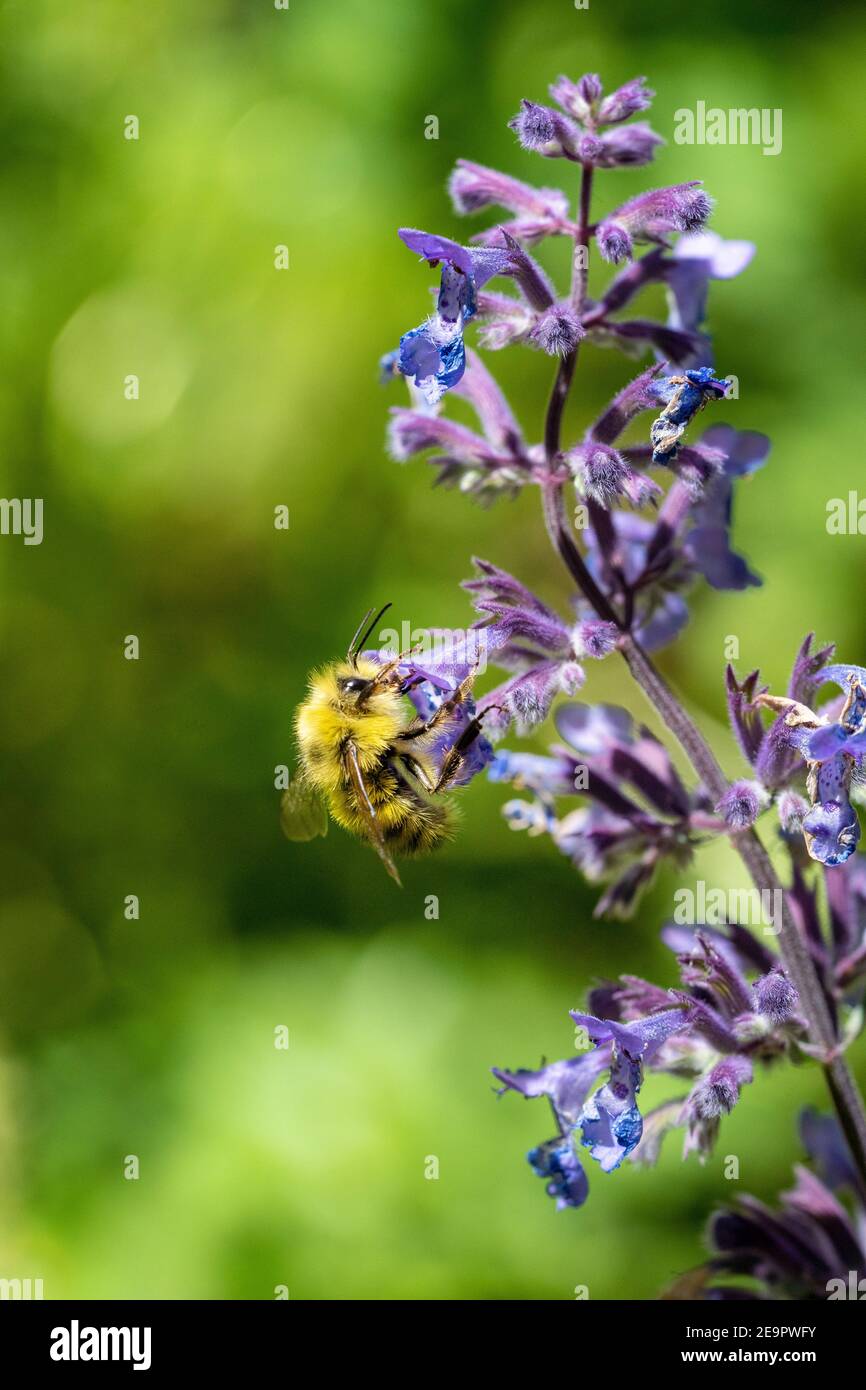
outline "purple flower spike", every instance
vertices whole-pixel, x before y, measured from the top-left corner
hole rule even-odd
[[[754,824],[767,802],[767,795],[760,783],[753,781],[741,780],[732,784],[714,809],[722,816],[728,826],[735,831],[743,830]]]
[[[753,986],[758,1012],[767,1017],[775,1024],[785,1023],[795,1012],[799,999],[797,990],[781,970],[774,970],[758,979]]]

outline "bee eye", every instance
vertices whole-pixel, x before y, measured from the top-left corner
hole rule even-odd
[[[359,677],[343,678],[339,683],[341,690],[345,693],[358,693],[368,688],[370,684],[369,680]]]

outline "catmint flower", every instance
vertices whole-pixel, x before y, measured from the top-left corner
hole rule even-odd
[[[743,830],[753,825],[761,811],[767,806],[768,798],[764,788],[756,781],[740,780],[732,784],[715,808],[730,828],[735,831]]]
[[[692,508],[692,527],[687,539],[687,551],[694,565],[714,588],[740,590],[761,584],[760,578],[753,573],[745,559],[732,550],[730,540],[733,507],[734,485],[737,479],[749,476],[765,463],[770,447],[768,437],[753,431],[737,431],[727,425],[716,425],[706,431],[701,442],[701,447],[722,456],[723,463]],[[680,445],[677,451],[681,457],[684,451]]]
[[[692,1091],[689,1101],[700,1119],[713,1120],[731,1112],[739,1099],[741,1086],[753,1080],[752,1065],[746,1057],[733,1056],[722,1060],[703,1078]]]
[[[508,249],[464,248],[444,237],[403,228],[400,235],[405,244],[434,266],[441,263],[441,277],[436,313],[420,327],[411,330],[402,336],[396,363],[397,370],[413,380],[428,404],[435,405],[446,391],[459,381],[465,369],[464,324],[475,313],[475,291],[493,276],[503,273],[512,264]]]
[[[614,278],[597,301],[586,310],[585,328],[597,341],[629,344],[645,342],[651,344],[660,360],[667,360],[684,367],[706,366],[712,363],[711,345],[704,328],[708,288],[711,280],[728,279],[742,272],[749,264],[755,249],[751,243],[743,241],[725,241],[716,233],[705,230],[679,236],[674,248],[656,247],[631,263]],[[662,283],[667,287],[669,308],[667,323],[663,324],[650,320],[614,320],[611,315],[624,307],[647,286],[654,283]],[[626,127],[626,132],[639,127]]]
[[[408,697],[421,719],[428,721],[474,669],[476,654],[470,642],[468,651],[462,649],[458,643],[433,641],[430,651],[418,656],[411,652],[402,654],[396,664],[396,670],[401,679],[400,692]],[[470,694],[454,707],[440,734],[425,744],[425,753],[437,769],[442,767],[447,752],[475,720],[477,712],[474,698]],[[459,771],[452,781],[453,786],[464,786],[493,761],[494,751],[488,739],[482,734],[472,740],[465,752]],[[388,665],[395,664],[396,653],[386,648],[363,652],[365,659]]]
[[[477,355],[468,351],[466,372],[454,389],[471,403],[482,429],[481,434],[432,410],[392,409],[388,432],[388,448],[392,458],[402,463],[430,450],[435,451],[429,462],[437,469],[437,483],[442,486],[459,486],[484,503],[515,494],[531,476],[527,448],[519,427],[500,389]]]
[[[797,990],[781,970],[774,970],[755,981],[753,986],[758,1012],[766,1016],[775,1024],[785,1023],[795,1012],[799,999]]]
[[[613,1172],[640,1142],[643,1123],[636,1099],[643,1080],[643,1068],[674,1033],[682,1033],[690,1025],[687,1011],[675,1008],[626,1024],[572,1011],[571,1016],[576,1025],[584,1029],[595,1046],[609,1042],[611,1046],[611,1067],[608,1081],[585,1102],[577,1122],[583,1144],[605,1172]]]
[[[866,1246],[862,1237],[866,1224],[866,1196],[837,1120],[806,1109],[800,1119],[801,1138],[817,1173],[803,1166],[796,1167],[794,1189],[782,1194],[777,1211],[747,1195],[715,1212],[707,1229],[711,1256],[707,1264],[682,1276],[664,1293],[667,1299],[818,1300],[848,1297],[852,1278],[857,1286],[866,1273]],[[839,1198],[844,1195],[853,1206],[850,1212]]]
[[[780,825],[783,831],[788,834],[802,830],[802,822],[808,812],[809,806],[807,801],[796,793],[790,790],[784,790],[778,798],[777,807]]]
[[[699,1080],[688,1097],[679,1118],[686,1128],[684,1147],[684,1157],[695,1151],[704,1162],[715,1147],[722,1117],[731,1112],[739,1100],[741,1087],[753,1080],[752,1063],[747,1056],[731,1055],[716,1063],[706,1075]]]
[[[602,257],[615,263],[632,256],[634,241],[666,242],[667,237],[674,232],[690,232],[702,227],[712,210],[712,203],[698,180],[687,183],[650,191],[640,195],[623,205],[600,223],[596,231],[596,238]]]
[[[631,257],[633,253],[633,242],[629,232],[618,222],[607,222],[600,225],[596,231],[596,239],[601,256],[609,262],[616,264]]]
[[[621,167],[638,167],[647,165],[654,159],[656,149],[666,142],[644,122],[604,132],[599,138],[596,149],[589,156],[583,155],[584,160],[592,163],[596,168],[611,169]]]
[[[548,188],[537,188],[498,171],[460,158],[449,180],[448,188],[456,212],[463,215],[472,214],[492,206],[500,206],[516,214],[518,218],[535,224],[550,231],[561,230],[567,222],[569,209],[568,197],[560,190]]]
[[[681,236],[670,254],[661,262],[661,276],[668,287],[670,304],[669,323],[671,327],[692,332],[701,329],[705,321],[709,281],[733,278],[747,268],[755,253],[755,246],[747,241],[726,241],[715,232],[704,230]],[[703,353],[707,355],[709,348],[705,339]],[[689,362],[688,365],[705,365],[705,362]]]
[[[478,290],[490,279],[498,275],[510,275],[517,281],[531,306],[537,311],[543,311],[554,302],[554,294],[547,276],[516,240],[501,229],[502,246],[494,247],[464,247],[446,237],[406,228],[399,233],[406,246],[418,252],[431,266],[442,265],[436,313],[423,324],[403,335],[398,353],[385,359],[397,371],[412,379],[428,405],[435,406],[445,393],[460,381],[465,369],[466,356],[463,335],[464,325],[476,314]]]
[[[602,1047],[581,1056],[543,1066],[538,1071],[493,1069],[493,1073],[503,1084],[501,1094],[513,1089],[527,1098],[546,1097],[550,1102],[559,1133],[557,1137],[530,1151],[528,1159],[533,1170],[539,1176],[549,1179],[546,1190],[556,1201],[557,1209],[582,1206],[588,1194],[588,1182],[574,1148],[577,1126],[584,1103],[590,1091],[610,1063],[610,1048]],[[556,1180],[566,1176],[566,1183]]]
[[[597,906],[596,914],[629,915],[665,856],[682,863],[689,855],[693,816],[697,817],[694,834],[707,827],[710,809],[699,794],[689,796],[663,746],[644,729],[636,729],[627,712],[615,706],[564,704],[556,711],[556,726],[565,746],[556,746],[548,759],[535,754],[531,777],[521,754],[500,749],[489,776],[535,792],[545,811],[531,823],[542,825],[560,850],[592,881],[605,879],[609,883]],[[587,803],[574,810],[556,808],[556,797],[578,793]],[[586,634],[593,646],[601,636],[600,651],[616,638],[616,629]],[[572,640],[579,647],[581,624]]]
[[[488,350],[497,351],[526,340],[536,321],[536,315],[523,300],[505,294],[482,292],[477,297],[477,321],[479,326],[478,339],[479,345]]]
[[[534,1173],[548,1180],[547,1191],[560,1209],[582,1206],[588,1194],[588,1183],[575,1151],[576,1141],[587,1147],[604,1172],[614,1171],[639,1142],[643,1123],[635,1100],[642,1082],[644,1065],[650,1063],[671,1034],[688,1026],[686,1012],[676,1007],[627,1025],[574,1012],[571,1016],[593,1044],[593,1049],[580,1057],[553,1063],[537,1071],[493,1069],[493,1073],[503,1084],[503,1090],[514,1090],[528,1098],[545,1096],[550,1100],[560,1134],[531,1151],[528,1158]],[[592,1094],[593,1088],[606,1070],[609,1074],[606,1082]]]
[[[486,561],[475,559],[478,576],[465,582],[464,587],[472,596],[473,605],[480,618],[473,631],[484,640],[497,665],[517,673],[482,697],[479,706],[482,711],[495,705],[500,711],[500,721],[495,733],[502,733],[504,720],[510,718],[522,729],[532,728],[546,717],[556,696],[561,693],[574,694],[585,681],[585,672],[576,658],[569,624],[512,576]]]
[[[613,444],[636,415],[657,405],[657,399],[651,388],[661,369],[661,364],[655,364],[641,373],[616,395],[590,429],[589,437],[598,443]]]
[[[568,114],[582,124],[592,122],[594,109],[602,95],[603,90],[600,78],[597,74],[586,74],[576,83],[561,75],[549,88],[550,97]]]
[[[529,340],[550,355],[565,356],[572,352],[584,336],[584,330],[578,318],[568,305],[558,303],[551,306],[540,315],[528,335]]]
[[[774,727],[773,736],[786,742],[806,761],[807,785],[811,808],[801,823],[809,856],[831,868],[843,864],[853,854],[860,839],[861,827],[849,794],[854,772],[866,751],[866,668],[848,665],[827,666],[821,673],[821,682],[832,681],[846,691],[846,698],[838,719],[834,721],[815,713],[802,702],[790,697],[775,697],[761,691],[755,698],[756,705],[768,708],[782,717]]]
[[[661,489],[649,478],[631,468],[617,451],[609,446],[590,441],[567,452],[563,457],[573,474],[580,492],[606,509],[610,508],[619,497],[625,497],[635,506],[639,508],[661,493]]]
[[[633,79],[618,89],[604,97],[597,110],[597,123],[603,126],[622,122],[628,120],[634,115],[649,108],[656,93],[648,88],[644,77]]]
[[[614,651],[621,635],[620,631],[614,623],[601,620],[586,620],[577,624],[571,637],[576,655],[602,659]]]
[[[509,126],[515,131],[523,148],[549,158],[564,157],[574,160],[578,158],[579,129],[573,122],[552,108],[524,99],[519,113],[509,122]]]
[[[627,1157],[647,1165],[656,1161],[664,1135],[677,1127],[685,1130],[684,1153],[696,1150],[703,1159],[713,1148],[722,1118],[737,1104],[743,1087],[752,1080],[755,1060],[771,1061],[791,1043],[786,1030],[802,1031],[790,1013],[782,1021],[754,1013],[756,992],[750,988],[746,973],[758,971],[765,977],[775,968],[772,953],[746,929],[731,923],[722,930],[667,927],[661,936],[678,957],[683,989],[668,991],[632,975],[596,987],[590,995],[590,1008],[600,1013],[573,1012],[571,1018],[596,1050],[573,1060],[551,1063],[539,1071],[494,1071],[505,1086],[528,1097],[549,1096],[561,1135],[555,1142],[579,1141],[606,1172],[615,1170]],[[667,1101],[644,1120],[638,1108],[637,1097],[646,1070],[694,1079],[687,1099]],[[601,737],[609,717],[600,714],[586,721],[588,738]],[[608,1078],[595,1090],[605,1071]],[[581,1181],[581,1202],[587,1194]]]

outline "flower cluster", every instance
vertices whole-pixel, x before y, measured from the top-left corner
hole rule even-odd
[[[589,1007],[600,1014],[573,1012],[578,1044],[592,1045],[592,1050],[574,1058],[549,1064],[536,1071],[493,1069],[504,1088],[531,1097],[549,1097],[559,1133],[527,1155],[534,1172],[548,1180],[547,1190],[560,1207],[581,1205],[588,1195],[588,1182],[575,1148],[579,1142],[607,1173],[619,1167],[625,1157],[644,1164],[656,1161],[664,1134],[675,1128],[685,1129],[684,1156],[695,1150],[703,1159],[712,1151],[722,1119],[738,1102],[742,1087],[752,1081],[754,1062],[769,1062],[795,1047],[803,1035],[797,992],[774,956],[745,929],[733,923],[720,930],[666,927],[661,937],[678,958],[681,986],[668,990],[631,975],[599,987],[590,994]],[[690,1090],[642,1117],[636,1101],[645,1069],[690,1081]]]
[[[724,833],[726,827],[703,792],[688,792],[663,745],[645,728],[636,726],[627,710],[616,706],[573,703],[560,706],[554,721],[565,746],[555,745],[549,757],[499,749],[489,768],[489,776],[532,794],[532,801],[517,797],[502,808],[511,829],[549,834],[555,844],[591,882],[608,881],[608,887],[597,906],[596,915],[628,915],[663,859],[682,867],[690,860],[695,845],[710,832]],[[559,811],[558,797],[585,797],[586,805]]]
[[[791,1299],[799,1301],[861,1299],[866,1282],[866,1191],[837,1121],[806,1109],[800,1119],[801,1139],[812,1167],[797,1165],[793,1189],[781,1195],[781,1208],[775,1211],[749,1195],[714,1213],[706,1236],[712,1253],[706,1264],[680,1277],[665,1295],[671,1299],[740,1300]]]
[[[761,1065],[786,1057],[816,1057],[829,1072],[834,1102],[859,1140],[851,1152],[858,1172],[866,1175],[866,1115],[857,1112],[843,1054],[861,1026],[866,980],[866,861],[855,852],[861,831],[853,800],[866,749],[866,667],[832,664],[833,649],[801,644],[785,696],[772,695],[754,670],[742,680],[727,670],[727,709],[748,772],[727,783],[710,748],[653,666],[650,654],[681,635],[696,586],[739,592],[762,582],[731,540],[735,497],[768,458],[768,438],[717,420],[700,433],[697,415],[721,410],[735,383],[716,369],[707,322],[709,285],[743,273],[755,252],[749,241],[726,241],[707,227],[713,202],[697,179],[628,196],[596,222],[590,207],[595,177],[651,164],[663,142],[643,119],[654,95],[640,77],[606,94],[596,74],[553,82],[548,103],[526,99],[510,124],[523,150],[580,171],[577,197],[460,159],[448,183],[455,212],[462,216],[499,208],[506,216],[464,241],[424,231],[401,230],[403,243],[439,274],[434,311],[383,359],[385,380],[406,379],[410,404],[391,410],[389,451],[400,463],[425,455],[440,483],[485,504],[536,490],[548,535],[575,586],[569,604],[552,607],[509,571],[483,559],[465,585],[477,614],[469,635],[505,674],[464,716],[483,723],[486,738],[470,768],[519,792],[503,806],[510,827],[550,838],[587,879],[605,883],[598,913],[630,913],[662,863],[681,870],[707,838],[727,836],[762,893],[769,883],[783,900],[778,955],[739,921],[663,930],[680,968],[677,987],[665,988],[627,974],[592,991],[585,1012],[574,1012],[578,1055],[531,1070],[494,1070],[504,1090],[549,1099],[557,1132],[530,1152],[530,1164],[560,1208],[580,1207],[589,1193],[580,1147],[608,1173],[627,1160],[652,1164],[668,1131],[684,1130],[684,1153],[709,1154],[723,1121]],[[833,1221],[838,1254],[850,1238],[825,1186],[807,1174],[773,1220],[779,1251],[759,1236],[769,1222],[746,1203],[714,1225],[712,1276],[740,1270],[782,1286],[791,1273],[784,1245],[788,1233],[806,1228],[824,1255],[822,1223]],[[494,352],[518,343],[554,358],[555,377],[543,428],[535,436],[520,423],[492,374],[465,338],[474,321],[480,348]],[[681,775],[661,741],[620,706],[575,702],[593,662],[619,653],[690,761],[696,778]],[[589,349],[613,346],[640,364],[593,422],[567,436],[565,406],[578,360]],[[558,288],[535,255],[549,237],[565,237],[573,243],[571,284]],[[789,875],[784,891],[755,826],[773,805]],[[638,1096],[648,1071],[676,1078],[681,1091],[643,1117]],[[504,735],[531,733],[552,716],[559,738],[546,752],[502,746]],[[606,285],[589,293],[588,261],[592,250],[611,268]],[[667,302],[661,317],[640,314],[641,295],[661,286]],[[443,412],[448,395],[469,403],[478,424],[460,423]],[[418,691],[449,697],[420,670]],[[451,697],[469,667],[446,672]],[[817,694],[831,682],[842,692],[821,705]]]

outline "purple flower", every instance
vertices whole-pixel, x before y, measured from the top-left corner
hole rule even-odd
[[[648,165],[654,158],[657,147],[666,142],[645,123],[638,123],[623,128],[609,131],[601,136],[598,150],[594,155],[591,162],[598,168],[637,167]]]
[[[519,427],[498,385],[476,354],[468,350],[466,370],[455,390],[470,402],[481,426],[481,434],[430,409],[422,410],[392,408],[388,434],[390,455],[400,463],[429,450],[435,451],[429,461],[437,471],[437,483],[444,487],[456,486],[485,503],[507,496],[514,496],[532,475],[527,448]]]
[[[568,305],[558,303],[551,306],[540,314],[528,335],[529,340],[550,355],[565,356],[572,352],[584,336],[584,331],[580,321]]]
[[[743,830],[753,825],[761,811],[766,806],[768,798],[762,786],[755,781],[739,780],[731,785],[715,808],[730,828],[735,831]]]
[[[649,108],[655,93],[647,86],[645,77],[633,79],[605,97],[598,106],[597,123],[602,126],[622,122]]]
[[[473,605],[480,618],[474,629],[484,640],[497,665],[516,672],[506,682],[485,694],[479,703],[482,710],[498,707],[501,715],[500,732],[510,719],[523,729],[532,728],[546,717],[556,696],[561,693],[572,694],[583,684],[585,674],[578,660],[578,633],[515,578],[486,561],[475,559],[478,576],[465,582],[464,587],[472,596]],[[595,634],[599,644],[604,640],[601,634]]]
[[[587,620],[578,624],[573,635],[573,642],[578,655],[591,657],[595,659],[602,659],[614,651],[621,636],[620,630],[611,622],[600,620]]]
[[[463,159],[459,159],[449,181],[449,190],[456,212],[463,215],[475,213],[492,206],[503,207],[521,217],[558,227],[567,222],[569,205],[566,195],[560,190],[548,188],[537,188],[498,171]]]
[[[416,251],[431,265],[441,264],[441,277],[436,313],[423,324],[402,336],[396,363],[397,371],[412,379],[428,405],[435,405],[444,393],[460,380],[466,367],[462,325],[475,313],[475,291],[493,276],[504,273],[512,263],[507,249],[465,248],[447,238],[409,229],[402,229],[399,236],[410,249]]]
[[[399,350],[382,360],[385,374],[395,370],[412,379],[428,405],[435,405],[445,392],[457,384],[463,376],[466,358],[463,337],[464,326],[477,312],[477,290],[497,275],[510,275],[517,281],[531,306],[540,313],[553,303],[554,295],[548,279],[538,265],[508,233],[500,229],[501,245],[493,247],[466,247],[439,235],[404,228],[398,233],[409,249],[416,251],[432,266],[442,265],[436,311],[425,323],[403,335]]]
[[[837,1121],[806,1110],[801,1117],[801,1137],[820,1176],[804,1166],[796,1166],[794,1189],[782,1194],[777,1211],[748,1195],[737,1198],[733,1205],[721,1207],[713,1216],[707,1233],[712,1257],[706,1265],[681,1277],[665,1294],[667,1299],[744,1300],[835,1300],[859,1296],[860,1281],[866,1274],[866,1248],[863,1241],[866,1201]],[[842,1204],[843,1194],[852,1202],[852,1211]]]
[[[712,821],[700,796],[690,798],[664,748],[645,730],[636,730],[627,712],[615,706],[591,706],[574,703],[561,706],[556,715],[557,728],[567,747],[556,746],[548,759],[535,756],[528,776],[525,756],[500,749],[490,775],[497,781],[510,781],[516,788],[534,790],[538,804],[509,802],[504,812],[512,828],[549,834],[556,844],[590,880],[611,880],[596,909],[596,914],[628,915],[662,859],[669,856],[680,863],[688,856],[693,814],[705,829]],[[557,810],[556,798],[570,794],[580,794],[588,803],[574,810]],[[613,634],[602,634],[602,647],[606,646]],[[573,638],[580,640],[580,626]]]
[[[670,256],[664,260],[662,274],[670,291],[671,307],[669,322],[672,327],[691,332],[701,329],[705,321],[708,289],[711,280],[733,278],[747,268],[756,251],[754,245],[746,241],[725,241],[715,232],[706,230],[681,236]]]
[[[555,1062],[536,1071],[523,1070],[511,1071],[493,1068],[493,1073],[503,1084],[503,1090],[514,1090],[529,1098],[544,1096],[550,1100],[559,1132],[556,1137],[531,1150],[527,1157],[534,1172],[547,1180],[546,1193],[556,1199],[557,1209],[582,1206],[588,1194],[588,1182],[574,1148],[574,1138],[579,1118],[587,1095],[609,1062],[609,1049],[602,1048],[568,1060]]]
[[[754,982],[753,986],[758,1012],[767,1017],[775,1024],[785,1023],[794,1013],[799,999],[798,992],[782,970],[775,969]]]
[[[703,226],[712,209],[712,203],[698,180],[678,185],[646,192],[624,204],[601,222],[596,231],[597,244],[604,259],[616,263],[632,256],[634,241],[647,241],[665,244],[668,236],[675,232],[692,232]]]
[[[681,1033],[689,1027],[688,1015],[681,1008],[673,1008],[626,1025],[573,1011],[570,1015],[579,1028],[584,1028],[595,1046],[611,1043],[611,1066],[608,1081],[585,1102],[577,1122],[583,1144],[605,1172],[614,1171],[637,1145],[641,1138],[643,1123],[636,1099],[643,1080],[643,1068],[674,1033]]]
[[[613,447],[592,440],[567,452],[563,457],[574,476],[579,491],[605,509],[609,509],[619,497],[625,497],[638,509],[661,494],[661,489],[651,479],[631,468]]]
[[[493,1069],[493,1073],[503,1084],[503,1089],[515,1090],[529,1098],[545,1096],[550,1100],[560,1134],[529,1152],[528,1159],[534,1172],[547,1180],[547,1194],[555,1198],[558,1209],[581,1206],[588,1196],[588,1183],[574,1148],[577,1138],[606,1173],[615,1170],[639,1142],[643,1123],[635,1099],[642,1083],[644,1064],[651,1061],[671,1035],[688,1027],[686,1012],[676,1007],[626,1025],[585,1014],[571,1013],[574,1021],[594,1047],[578,1058],[555,1062],[536,1071]],[[605,1083],[593,1093],[593,1088],[606,1070],[609,1074]]]
[[[405,653],[396,653],[387,648],[363,652],[366,659],[394,667],[400,680],[400,692],[408,697],[420,718],[427,722],[446,701],[451,700],[460,685],[474,671],[478,655],[476,645],[464,635],[456,636],[431,629],[424,637],[431,640],[419,644],[420,649]],[[437,736],[425,743],[424,750],[436,769],[441,769],[447,753],[475,722],[477,713],[475,701],[469,693],[453,705]],[[453,786],[464,786],[492,762],[494,751],[488,739],[481,733],[467,744],[458,772],[451,782]]]
[[[603,89],[599,76],[595,74],[586,74],[576,83],[562,75],[549,88],[550,96],[571,116],[583,125],[590,122],[593,118],[595,108],[601,97]]]
[[[779,743],[801,756],[807,766],[807,786],[811,807],[801,822],[805,843],[810,856],[829,867],[836,867],[846,862],[855,851],[860,838],[861,828],[849,795],[853,776],[864,751],[866,723],[866,670],[860,666],[833,665],[820,672],[821,683],[831,680],[847,692],[838,719],[830,720],[809,708],[803,701],[792,697],[774,697],[763,691],[755,695],[755,704],[771,709],[779,717],[767,736],[767,743],[774,753]],[[811,676],[811,684],[817,684],[818,672]]]
[[[739,1099],[741,1086],[753,1080],[753,1070],[748,1057],[734,1055],[720,1060],[694,1088],[687,1103],[692,1106],[697,1116],[703,1120],[717,1120],[723,1115],[731,1112]]]
[[[509,123],[523,148],[549,158],[564,157],[574,160],[578,159],[578,147],[581,133],[575,123],[552,108],[524,99],[521,104],[521,110]]]

